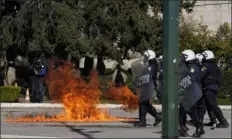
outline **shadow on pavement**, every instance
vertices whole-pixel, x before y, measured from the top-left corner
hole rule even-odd
[[[131,124],[131,127],[134,127],[134,124],[138,122],[139,121],[120,121],[123,123]],[[148,127],[154,126],[151,124],[147,124],[147,128]],[[138,128],[140,128],[139,126]]]
[[[132,124],[132,125],[136,123],[136,121],[137,123],[139,118],[122,118],[125,119],[130,119],[132,120],[124,121],[120,121],[121,123]]]
[[[159,132],[152,132],[158,134],[162,134],[162,131],[157,131]]]
[[[60,122],[63,124],[64,124],[64,126],[68,128],[72,131],[77,133],[83,136],[84,136],[89,139],[94,139],[94,137],[92,135],[95,133],[99,133],[103,131],[94,131],[84,132],[82,131],[86,129],[77,129],[70,125],[68,125],[64,122]],[[87,134],[90,133],[92,134]]]

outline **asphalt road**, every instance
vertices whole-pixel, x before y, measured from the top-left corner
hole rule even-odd
[[[62,122],[39,122],[27,123],[21,122],[23,123],[4,122],[7,113],[11,112],[16,115],[21,115],[27,112],[33,113],[38,112],[48,112],[52,114],[61,111],[58,109],[30,109],[20,108],[12,110],[1,108],[1,138],[161,138],[161,123],[159,126],[155,127],[152,126],[154,119],[149,115],[147,115],[147,122],[149,126],[146,128],[133,128],[133,124],[130,122],[114,122],[82,123],[76,123],[70,122],[66,123]],[[225,129],[216,129],[211,131],[209,127],[205,127],[206,134],[201,137],[204,138],[231,138],[231,126],[229,128]],[[110,113],[115,116],[121,117],[138,118],[138,112],[130,113],[125,112],[119,109],[109,109]],[[230,125],[231,125],[231,115],[231,111],[223,111],[224,115],[227,119]],[[189,129],[189,134],[192,135],[195,129],[189,125],[190,131]],[[209,121],[207,114],[205,117],[205,122]]]

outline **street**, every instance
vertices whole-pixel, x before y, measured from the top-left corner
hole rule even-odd
[[[161,138],[161,123],[158,127],[153,127],[154,120],[151,115],[147,115],[147,124],[150,125],[146,128],[133,128],[133,122],[102,122],[92,123],[56,122],[23,122],[19,123],[11,122],[4,122],[6,115],[10,112],[15,115],[23,115],[29,112],[32,113],[40,112],[44,112],[52,114],[55,114],[61,110],[59,109],[46,108],[48,109],[29,108],[31,109],[25,108],[9,109],[5,108],[1,108],[1,138]],[[206,134],[201,137],[204,138],[231,138],[231,126],[226,129],[220,129],[210,130],[210,127],[205,127]],[[118,109],[109,109],[109,111],[112,115],[120,117],[138,118],[138,111],[131,113]],[[231,125],[231,111],[222,111],[227,119],[229,124]],[[191,129],[188,132],[190,136],[194,133],[195,129],[191,126],[187,126]],[[205,115],[205,123],[209,122],[208,115]]]

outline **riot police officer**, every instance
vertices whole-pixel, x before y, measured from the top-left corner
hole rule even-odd
[[[180,114],[179,122],[180,126],[180,135],[183,136],[187,136],[187,130],[188,130],[186,126],[187,119],[186,114],[190,114],[189,115],[191,118],[196,129],[195,134],[194,132],[193,137],[199,137],[203,134],[205,133],[203,129],[202,119],[201,121],[198,115],[198,105],[201,99],[200,99],[191,107],[189,111],[186,112],[182,104],[180,104],[179,112]],[[196,58],[195,53],[191,50],[186,50],[182,52],[182,56],[183,54],[185,58],[185,63],[189,70],[190,70],[191,76],[196,82],[198,85],[199,86],[201,87],[201,78],[200,69],[198,65],[196,63]]]
[[[205,125],[208,126],[216,127],[216,123],[217,123],[215,114],[211,111],[213,110],[210,110],[209,106],[203,102],[204,103],[199,103],[199,116],[200,118],[204,118],[204,116],[205,112],[204,114],[205,107],[207,108],[207,112],[210,119],[210,122]],[[196,56],[197,60],[197,64],[201,67],[202,67],[202,63],[203,55],[200,53],[199,52]],[[204,101],[206,100],[201,100]]]
[[[212,51],[208,50],[207,50],[202,53],[203,57],[202,64],[202,69],[201,67],[202,74],[203,80],[202,78],[203,93],[206,103],[209,108],[215,115],[219,122],[217,125],[218,128],[225,128],[229,127],[229,125],[226,119],[225,119],[221,110],[218,106],[217,101],[217,95],[221,87],[221,73],[219,68],[216,63],[214,59],[214,54]]]
[[[37,102],[39,103],[43,102],[44,94],[44,85],[43,78],[45,75],[47,71],[45,66],[43,65],[42,60],[38,59],[36,59],[32,65],[31,65],[29,69],[31,70],[33,75],[31,81],[32,79],[31,83],[32,89],[32,100],[33,102]]]
[[[161,116],[152,105],[151,99],[144,101],[139,103],[139,122],[133,125],[136,127],[146,127],[146,114],[148,113],[154,117],[155,119],[155,123],[152,125],[154,126],[158,125],[161,121]],[[151,50],[148,50],[144,52],[144,56],[148,59],[149,63],[149,67],[151,76],[152,77],[152,81],[155,87],[156,87],[156,83],[157,73],[158,65],[156,60],[156,56],[155,52]]]

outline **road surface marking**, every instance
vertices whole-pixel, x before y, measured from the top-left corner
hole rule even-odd
[[[16,135],[2,135],[1,133],[1,138],[59,138],[57,137],[53,137],[39,136],[30,136]]]

